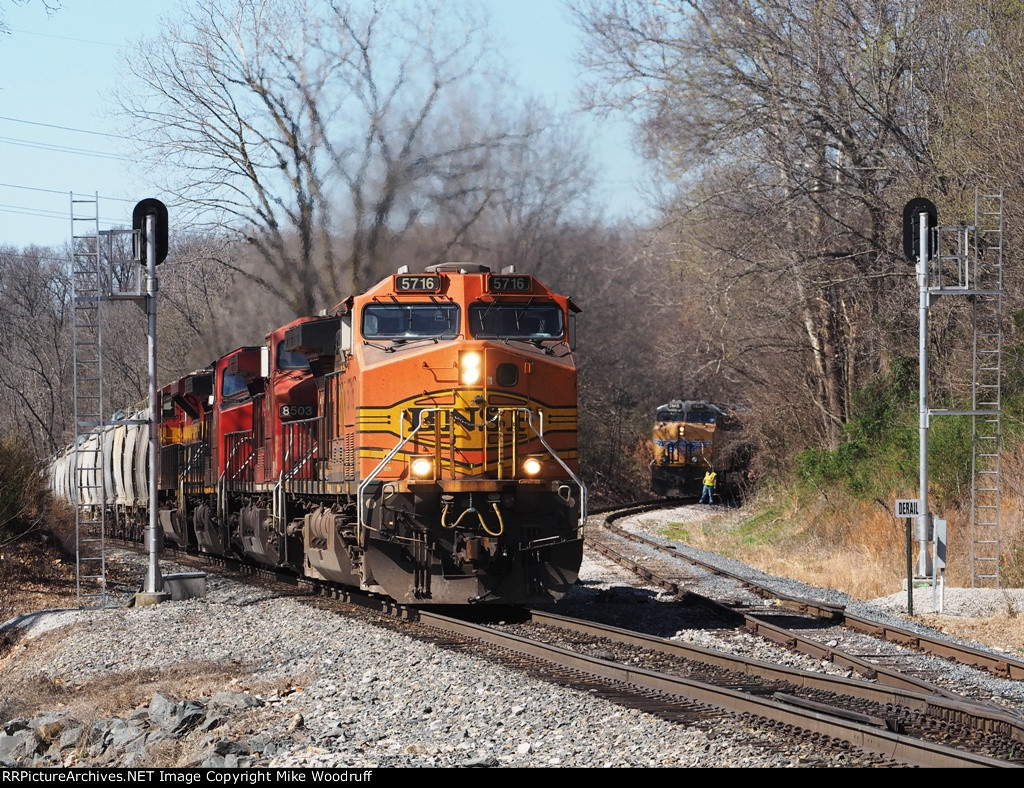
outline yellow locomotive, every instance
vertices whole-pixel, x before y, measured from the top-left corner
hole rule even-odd
[[[660,406],[656,410],[652,435],[651,489],[656,495],[667,496],[695,497],[700,494],[704,472],[715,467],[716,455],[720,433],[727,423],[729,417],[725,411],[709,402],[677,399]]]

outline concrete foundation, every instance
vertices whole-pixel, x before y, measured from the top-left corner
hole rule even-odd
[[[164,592],[158,592],[154,593],[146,592],[139,592],[135,595],[134,606],[138,607],[154,605],[171,600],[171,594]]]

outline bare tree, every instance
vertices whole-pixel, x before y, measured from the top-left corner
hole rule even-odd
[[[1024,297],[1024,278],[1020,277],[1024,220],[1024,204],[1014,196],[1024,184],[1024,15],[1017,5],[1000,3],[974,3],[963,0],[937,0],[929,6],[931,21],[943,46],[934,48],[942,54],[924,87],[943,122],[931,139],[939,177],[936,198],[942,224],[973,224],[975,188],[983,194],[1007,193],[1004,208],[1004,285],[1009,304],[1019,305]]]
[[[844,3],[719,0],[649,4],[638,0],[576,3],[574,12],[589,41],[588,62],[595,74],[594,105],[601,109],[632,108],[642,115],[643,144],[662,174],[678,187],[668,209],[684,255],[677,264],[683,282],[701,281],[714,297],[708,302],[720,337],[708,336],[697,353],[764,389],[788,385],[786,397],[800,396],[816,422],[820,442],[835,447],[850,416],[853,389],[903,348],[897,306],[913,294],[913,270],[898,254],[894,204],[906,201],[906,189],[931,165],[926,136],[930,109],[914,87],[914,75],[928,66],[917,7],[884,0],[849,0]],[[897,322],[889,330],[875,319],[881,314]]]
[[[33,246],[20,252],[7,247],[0,249],[0,310],[4,315],[0,345],[0,396],[5,404],[0,421],[0,431],[16,435],[40,455],[51,453],[70,438],[71,410],[72,355],[67,351],[71,345],[71,282],[64,270],[64,260],[53,250]]]
[[[61,0],[38,0],[49,15],[61,9]],[[0,2],[0,34],[9,33],[9,29],[6,19],[4,6],[6,2]],[[12,5],[27,5],[34,0],[9,0]]]
[[[439,10],[428,3],[327,3],[298,0],[194,0],[178,22],[165,21],[161,36],[134,49],[126,63],[135,80],[120,96],[120,106],[157,164],[175,164],[181,177],[168,189],[180,203],[179,215],[207,229],[228,229],[240,235],[258,254],[261,266],[237,267],[237,272],[287,302],[295,313],[308,313],[368,284],[394,244],[409,228],[427,223],[445,229],[445,245],[458,244],[510,177],[497,182],[474,178],[497,152],[527,144],[540,130],[487,80],[492,53],[472,6]]]

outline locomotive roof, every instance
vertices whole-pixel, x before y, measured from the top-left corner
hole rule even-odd
[[[487,273],[491,271],[490,266],[476,263],[462,262],[447,262],[438,264],[427,266],[424,272],[444,272],[461,273],[465,274],[470,273]]]
[[[692,410],[701,410],[705,409],[717,411],[724,415],[724,411],[717,406],[709,402],[701,400],[673,400],[668,403],[659,405],[656,410],[668,409],[675,411],[681,411],[688,412]]]
[[[515,274],[513,265],[502,269],[501,274],[498,278],[507,277],[527,280],[531,283],[529,289],[520,291],[494,292],[483,291],[480,295],[508,297],[532,298],[542,295],[560,302],[564,301],[568,309],[575,314],[582,311],[569,296],[561,295],[531,275]],[[350,295],[334,305],[328,310],[322,310],[321,316],[351,313],[357,298],[361,299],[366,296],[375,297],[381,294],[393,299],[395,295],[393,284],[395,276],[411,275],[407,266],[402,266],[396,273],[382,277],[379,281],[360,292]],[[427,266],[424,270],[424,274],[436,273],[454,275],[490,274],[492,270],[490,266],[471,262],[446,262]],[[409,290],[398,295],[411,295],[424,294]]]

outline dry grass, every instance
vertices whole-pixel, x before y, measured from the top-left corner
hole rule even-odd
[[[847,502],[851,508],[839,508],[822,501],[812,510],[801,509],[795,500],[766,494],[749,503],[742,511],[687,524],[685,532],[674,536],[696,547],[729,556],[771,574],[792,577],[813,585],[837,588],[858,599],[867,599],[894,593],[906,576],[904,535],[890,514],[883,513],[877,505],[868,506]]]
[[[809,501],[765,493],[745,506],[742,511],[689,524],[679,538],[696,547],[728,555],[772,574],[793,577],[809,584],[840,589],[856,599],[866,600],[900,591],[908,575],[908,533],[905,520],[894,517],[892,509],[877,502],[865,502],[835,496]],[[946,586],[971,587],[971,539],[968,512],[957,511],[943,515],[948,520]],[[1021,574],[1017,566],[1024,557],[1024,533],[1012,518],[1004,518],[1002,525],[1003,587],[1020,587]],[[909,535],[911,571],[917,566],[917,535],[912,523]]]
[[[248,673],[244,666],[198,661],[190,661],[166,669],[133,671],[130,675],[121,673],[83,682],[75,682],[74,678],[49,680],[36,676],[16,689],[9,686],[10,691],[0,708],[0,715],[6,719],[28,713],[39,708],[69,707],[80,720],[83,714],[99,719],[123,713],[125,709],[134,709],[149,702],[153,695],[168,686],[175,686],[176,699],[195,698],[207,696],[223,689],[239,672]],[[25,645],[43,657],[67,634],[61,631],[52,635],[44,635]]]
[[[21,614],[35,610],[74,606],[76,602],[76,581],[74,552],[68,557],[58,541],[47,535],[39,534],[33,538],[20,541],[0,548],[0,623]]]
[[[883,504],[822,498],[813,502],[764,493],[740,510],[686,524],[668,536],[696,547],[732,557],[772,575],[791,577],[814,586],[835,588],[861,601],[902,592],[907,575],[907,528]],[[985,618],[961,618],[942,615],[920,615],[917,620],[947,634],[994,647],[1019,656],[1024,655],[1024,617],[1008,605],[1006,610]],[[1003,567],[1000,584],[1006,588],[1023,587],[1024,539],[1019,517],[1011,517],[1020,499],[1005,500],[1001,523]],[[951,587],[971,587],[969,511],[944,514],[949,521],[946,584]],[[911,568],[916,567],[916,535],[911,530]]]
[[[184,662],[169,668],[121,672],[86,680],[74,675],[46,678],[17,666],[47,665],[68,629],[46,632],[27,640],[0,634],[0,675],[4,676],[0,696],[0,723],[18,717],[31,718],[39,713],[60,710],[67,721],[74,721],[86,731],[79,746],[79,763],[91,761],[86,755],[89,725],[95,721],[125,716],[145,705],[159,692],[177,701],[208,698],[221,691],[247,692],[257,696],[283,695],[296,690],[295,682],[305,677],[265,681],[246,664],[199,661]],[[69,609],[78,606],[72,535],[70,556],[61,537],[37,533],[0,548],[0,623],[24,614],[46,609]],[[162,740],[147,749],[147,766],[163,768],[193,767],[209,754],[203,746],[211,731],[196,731],[185,738]],[[268,725],[259,718],[280,713],[273,705],[227,714],[231,731],[253,732],[267,729]],[[107,564],[107,582],[131,586],[138,583],[137,567],[111,558]]]

